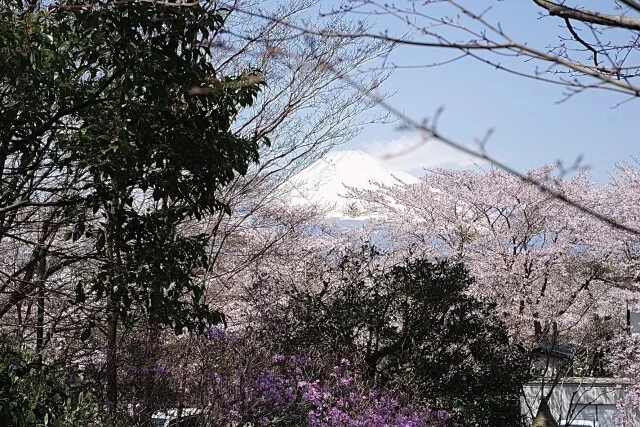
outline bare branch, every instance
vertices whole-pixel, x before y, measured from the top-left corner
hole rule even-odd
[[[622,3],[628,6],[637,11],[640,11],[640,3],[635,0],[618,0]]]
[[[594,24],[634,30],[640,30],[640,18],[631,18],[626,16],[607,14],[591,11],[578,9],[570,7],[547,0],[533,0],[537,5],[547,10],[550,15]]]

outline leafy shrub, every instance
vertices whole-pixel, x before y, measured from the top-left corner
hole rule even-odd
[[[64,380],[61,374],[50,367],[41,364],[36,356],[30,351],[19,347],[10,339],[3,336],[0,340],[0,425],[7,427],[40,426],[48,426],[59,427],[77,425],[88,425],[96,420],[95,408],[92,404],[90,397],[82,393],[73,395]]]

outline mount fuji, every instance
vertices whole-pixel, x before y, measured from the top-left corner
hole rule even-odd
[[[330,218],[345,220],[363,220],[369,217],[354,214],[355,202],[346,197],[349,187],[360,189],[374,189],[373,181],[388,185],[395,185],[403,183],[411,184],[418,182],[418,178],[404,171],[387,169],[381,161],[363,151],[349,150],[330,152],[291,178],[286,186],[289,191],[291,205],[316,205],[326,210],[326,215]]]

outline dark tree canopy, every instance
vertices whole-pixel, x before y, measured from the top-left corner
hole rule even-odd
[[[494,307],[469,295],[469,288],[473,281],[464,265],[448,261],[432,261],[425,259],[408,259],[392,266],[382,266],[383,258],[375,248],[366,247],[362,253],[346,253],[335,271],[328,275],[316,292],[295,290],[287,298],[287,317],[279,322],[286,327],[290,349],[306,347],[338,357],[348,354],[363,362],[368,375],[378,386],[414,393],[436,407],[452,410],[462,425],[494,426],[499,425],[517,425],[519,418],[518,398],[520,389],[528,377],[528,364],[525,356],[510,343],[506,328],[494,313]]]

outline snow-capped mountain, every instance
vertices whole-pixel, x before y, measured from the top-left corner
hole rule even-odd
[[[328,217],[344,219],[363,219],[367,216],[358,216],[349,213],[354,202],[345,197],[349,191],[346,187],[352,187],[360,189],[372,189],[376,187],[371,182],[379,182],[388,185],[395,185],[401,183],[414,183],[418,181],[416,177],[403,171],[396,171],[385,168],[384,163],[364,151],[349,150],[330,152],[291,178],[286,187],[290,188],[291,203],[295,205],[313,204],[326,208]]]

